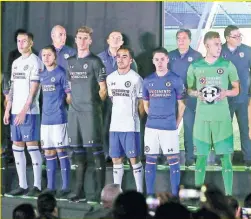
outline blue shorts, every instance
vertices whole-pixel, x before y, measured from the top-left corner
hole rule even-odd
[[[28,114],[26,115],[24,123],[21,125],[16,126],[14,125],[14,121],[16,116],[17,115],[13,114],[11,116],[11,140],[14,141],[18,142],[22,142],[39,141],[40,139],[40,115],[38,114]]]
[[[111,158],[118,158],[126,156],[126,157],[131,158],[132,158],[140,156],[140,133],[138,132],[110,132],[109,137],[110,145],[109,154]]]

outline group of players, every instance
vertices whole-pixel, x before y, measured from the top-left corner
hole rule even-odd
[[[170,168],[170,175],[172,194],[177,195],[180,182],[180,172],[178,127],[183,117],[184,123],[187,166],[192,165],[196,154],[195,180],[196,186],[203,185],[208,156],[212,143],[217,154],[221,155],[222,171],[226,195],[232,195],[233,175],[231,157],[233,150],[233,133],[231,116],[236,112],[241,134],[241,140],[245,161],[250,165],[250,145],[248,133],[248,124],[241,126],[241,116],[248,116],[248,87],[249,71],[251,64],[251,51],[248,46],[241,44],[241,33],[237,27],[229,26],[224,30],[227,43],[222,46],[219,33],[211,31],[205,34],[204,42],[207,52],[205,57],[190,47],[191,32],[185,29],[179,30],[176,34],[178,49],[170,52],[161,47],[154,50],[152,60],[156,70],[143,80],[138,73],[131,49],[124,46],[122,34],[118,31],[111,32],[107,39],[109,48],[97,56],[90,52],[89,48],[92,43],[92,29],[86,26],[78,28],[75,36],[76,50],[65,45],[66,32],[64,27],[57,25],[51,31],[53,45],[45,47],[40,51],[39,57],[32,53],[33,35],[27,32],[18,33],[17,46],[21,56],[12,63],[11,88],[5,91],[7,102],[4,117],[4,124],[10,124],[13,151],[19,180],[19,187],[9,193],[14,196],[19,195],[36,196],[41,193],[41,180],[42,160],[39,148],[39,140],[46,156],[47,188],[44,192],[49,192],[60,198],[66,198],[77,203],[81,198],[87,165],[86,148],[92,149],[95,164],[97,201],[105,182],[105,156],[103,146],[103,127],[102,110],[104,102],[111,111],[111,121],[109,125],[109,155],[112,159],[114,183],[121,185],[124,172],[123,157],[129,157],[132,167],[137,190],[143,192],[144,171],[147,195],[154,195],[157,156],[162,152],[167,158]],[[34,187],[28,191],[26,176],[26,159],[24,151],[25,143],[31,157],[34,175]],[[75,190],[72,194],[69,187],[70,177],[70,162],[66,149],[69,145],[73,149],[76,168]],[[144,138],[146,160],[145,171],[140,160],[140,118],[147,114]],[[59,158],[62,178],[62,188],[56,194],[56,179],[57,157]],[[42,120],[40,121],[39,103],[40,86],[43,94],[42,109]],[[245,101],[246,110],[242,109]]]

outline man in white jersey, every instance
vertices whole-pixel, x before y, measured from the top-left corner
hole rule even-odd
[[[144,112],[142,97],[142,78],[134,71],[130,67],[133,60],[131,49],[123,46],[117,52],[117,61],[118,69],[109,75],[107,78],[108,93],[111,98],[113,103],[112,110],[112,115],[110,127],[110,144],[109,155],[111,156],[113,163],[113,171],[114,183],[121,185],[124,172],[123,159],[126,155],[129,158],[133,168],[133,172],[138,192],[143,192],[143,167],[141,161],[139,160],[140,152],[140,121],[139,114],[142,116]]]
[[[11,140],[14,142],[12,147],[16,165],[19,181],[19,187],[16,189],[10,192],[10,195],[16,196],[21,195],[37,196],[41,191],[41,171],[42,161],[41,154],[39,150],[38,143],[40,136],[40,114],[38,98],[39,98],[39,72],[43,70],[43,65],[39,58],[34,54],[32,53],[33,39],[33,34],[26,32],[17,35],[17,46],[21,56],[13,62],[12,66],[11,81],[11,87],[9,93],[8,101],[4,116],[4,124],[11,124]],[[26,176],[26,159],[24,151],[25,144],[27,145],[28,151],[31,157],[34,175],[34,186],[28,193],[28,188]]]

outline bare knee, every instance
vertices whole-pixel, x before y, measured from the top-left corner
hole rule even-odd
[[[131,165],[134,165],[138,163],[139,161],[140,163],[140,161],[139,157],[133,157],[135,158],[130,158],[130,161]]]
[[[15,142],[14,140],[13,144],[16,146],[21,147],[25,147],[25,142]]]
[[[117,165],[118,164],[122,164],[123,160],[123,158],[112,158],[113,164]]]
[[[36,141],[32,141],[30,142],[26,142],[26,145],[29,146],[38,146],[38,142]]]
[[[65,152],[65,149],[56,149],[56,152],[59,153]]]
[[[51,156],[56,155],[56,152],[58,151],[54,150],[45,150],[45,156]]]

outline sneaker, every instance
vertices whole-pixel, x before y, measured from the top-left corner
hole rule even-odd
[[[43,191],[41,194],[50,194],[54,196],[56,196],[56,190],[52,190],[52,189],[47,188],[44,190]]]
[[[247,168],[251,168],[251,160],[246,160],[245,163],[245,167]]]
[[[68,197],[68,201],[70,202],[74,202],[77,203],[81,201],[84,201],[82,202],[86,201],[86,198],[79,198],[81,197],[77,194],[75,194],[71,193]]]
[[[26,196],[37,197],[40,195],[41,191],[42,190],[40,190],[36,187],[34,186],[26,195]]]
[[[28,188],[26,189],[19,187],[17,189],[13,190],[9,193],[6,195],[15,196],[19,196],[26,195],[28,192]]]
[[[59,199],[67,199],[67,198],[71,191],[69,190],[71,189],[62,189],[61,191],[60,189],[56,195],[56,198]]]

